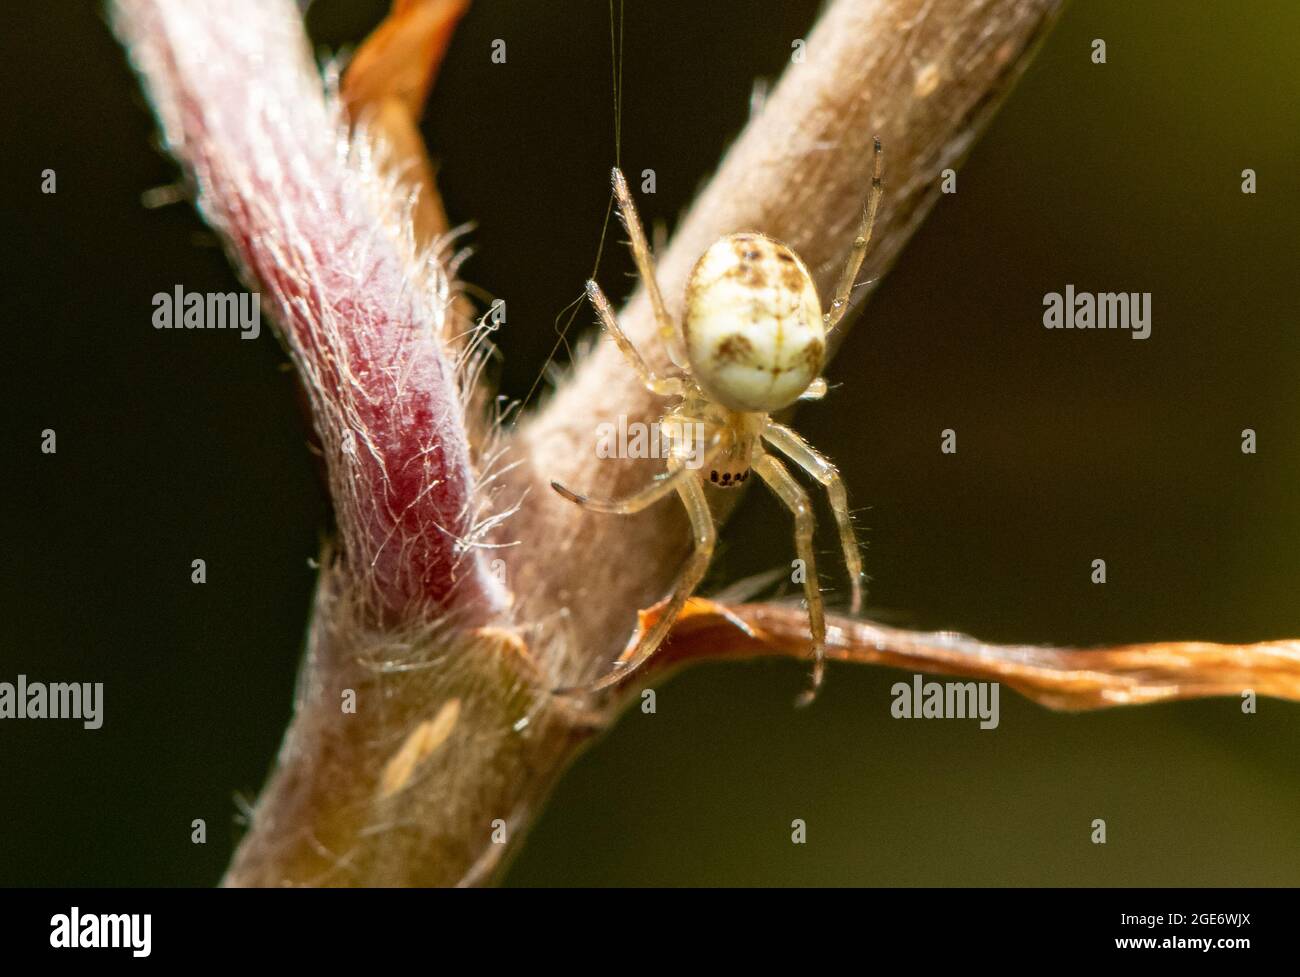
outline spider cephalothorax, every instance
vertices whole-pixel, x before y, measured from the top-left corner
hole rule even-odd
[[[623,174],[613,170],[614,188],[639,272],[650,297],[660,336],[681,373],[662,377],[654,374],[620,328],[608,300],[596,282],[589,281],[586,289],[603,325],[652,392],[677,399],[659,422],[668,446],[667,474],[633,496],[618,501],[590,499],[552,482],[563,497],[597,511],[624,514],[637,512],[676,490],[691,519],[696,545],[662,613],[624,654],[613,671],[584,689],[593,692],[620,682],[648,660],[699,583],[711,559],[716,533],[703,485],[731,488],[744,483],[754,471],[794,514],[796,552],[802,562],[814,661],[812,684],[803,701],[810,701],[823,679],[826,623],[813,552],[813,515],[807,494],[766,444],[817,479],[828,491],[851,581],[851,611],[856,614],[861,604],[861,562],[843,484],[834,466],[790,428],[771,420],[770,414],[800,400],[824,397],[827,385],[821,377],[827,338],[845,313],[856,274],[861,266],[882,195],[880,142],[876,140],[871,188],[851,253],[828,308],[823,312],[814,282],[804,262],[790,248],[758,232],[733,233],[718,240],[699,258],[688,280],[680,330],[668,312],[655,279],[653,259]]]

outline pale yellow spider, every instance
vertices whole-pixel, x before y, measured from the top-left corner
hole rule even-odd
[[[862,598],[862,566],[843,483],[835,467],[791,429],[768,416],[800,400],[819,399],[828,389],[821,374],[827,336],[842,319],[866,251],[882,194],[880,141],[876,139],[870,192],[852,249],[828,310],[823,313],[814,282],[804,262],[788,247],[757,232],[732,233],[705,250],[688,279],[680,331],[666,308],[656,280],[653,259],[623,173],[614,168],[613,185],[640,277],[647,289],[660,334],[679,375],[656,376],[619,326],[610,303],[595,280],[586,289],[602,324],[652,393],[680,399],[660,419],[660,437],[668,447],[667,471],[639,493],[618,501],[583,497],[552,481],[552,487],[566,499],[598,512],[632,514],[677,491],[692,522],[695,549],[679,575],[664,611],[613,671],[584,688],[561,691],[596,692],[625,680],[653,655],[708,568],[717,536],[703,485],[731,488],[744,483],[753,469],[794,514],[796,551],[802,563],[814,662],[811,685],[799,701],[810,702],[823,680],[826,627],[813,549],[814,517],[807,494],[782,463],[764,450],[764,441],[826,486],[837,524],[851,585],[851,613],[858,613]],[[702,430],[705,444],[695,443]]]

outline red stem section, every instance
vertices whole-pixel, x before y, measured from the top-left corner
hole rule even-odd
[[[336,98],[326,95],[312,60],[298,11],[290,0],[118,0],[115,20],[157,111],[170,148],[191,174],[203,215],[221,233],[248,280],[257,284],[308,391],[329,472],[345,566],[379,619],[425,617],[452,604],[478,608],[483,619],[502,606],[502,596],[473,544],[471,464],[455,374],[439,342],[448,306],[448,280],[439,263],[418,254],[409,236],[410,193],[386,174],[382,148],[362,135],[350,141]]]

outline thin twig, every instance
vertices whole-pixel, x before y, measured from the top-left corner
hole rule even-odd
[[[1274,641],[1238,645],[1188,641],[1157,642],[1090,649],[992,644],[955,632],[917,632],[834,615],[828,617],[827,659],[846,663],[883,665],[906,670],[946,674],[1001,682],[1040,704],[1058,710],[1081,710],[1253,692],[1258,695],[1300,701],[1300,640]],[[779,604],[724,604],[695,597],[678,618],[664,649],[634,685],[640,687],[653,675],[710,660],[735,660],[774,655],[807,659],[809,646],[806,612],[798,607]],[[653,621],[657,608],[641,612],[641,628]]]

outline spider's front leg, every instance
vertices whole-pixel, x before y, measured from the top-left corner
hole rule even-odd
[[[598,499],[576,493],[556,481],[551,481],[551,487],[566,500],[593,511],[609,514],[628,515],[637,513],[671,493],[679,484],[693,475],[689,468],[670,460],[667,471],[653,479],[646,487],[622,499]]]
[[[799,697],[797,704],[802,706],[811,703],[823,681],[824,669],[826,624],[815,560],[813,541],[815,524],[812,508],[807,494],[778,460],[762,453],[753,466],[758,474],[793,514],[795,522],[795,537],[796,551],[804,566],[804,586],[813,645],[812,650],[814,661],[810,688]]]
[[[840,535],[844,561],[850,580],[851,596],[850,613],[855,616],[860,612],[862,601],[862,583],[863,571],[860,551],[852,524],[845,486],[836,466],[817,451],[792,429],[770,420],[763,430],[763,438],[813,477],[826,488]]]
[[[674,475],[676,488],[690,518],[694,543],[692,554],[678,575],[670,599],[651,628],[640,635],[636,644],[611,672],[587,685],[554,690],[556,694],[595,693],[616,685],[641,668],[652,656],[666,637],[678,615],[701,581],[711,561],[716,539],[716,529],[702,486],[698,470],[681,466]]]
[[[597,512],[620,515],[628,515],[637,513],[670,494],[675,489],[680,490],[683,483],[693,478],[699,479],[698,469],[706,467],[722,448],[721,431],[716,429],[701,445],[692,440],[676,446],[667,463],[667,470],[656,477],[644,488],[622,499],[599,499],[577,493],[554,480],[550,483],[552,488],[566,500]],[[667,416],[681,419],[681,415],[671,412]]]
[[[667,603],[652,626],[638,636],[633,646],[626,650],[612,671],[588,685],[556,690],[556,694],[590,694],[616,685],[634,673],[649,660],[666,637],[681,610],[700,583],[711,561],[716,538],[715,524],[703,489],[702,471],[708,468],[724,448],[724,429],[678,410],[670,411],[660,422],[671,442],[667,472],[641,491],[621,501],[598,501],[578,496],[553,481],[552,486],[567,499],[598,511],[622,514],[637,512],[675,489],[688,513],[695,548],[678,575]]]

